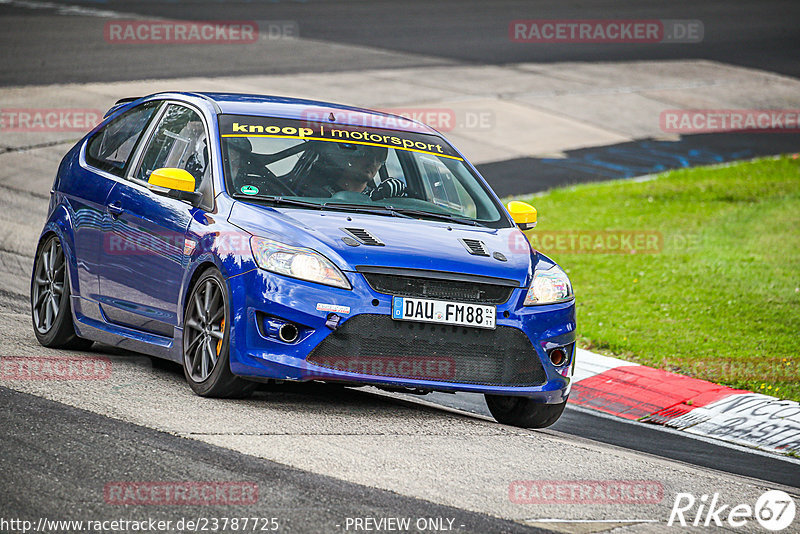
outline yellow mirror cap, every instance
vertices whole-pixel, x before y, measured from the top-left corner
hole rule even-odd
[[[535,223],[537,220],[537,209],[525,202],[519,201],[512,201],[508,203],[507,208],[514,221],[518,224],[522,223],[525,224]]]
[[[148,180],[148,184],[168,189],[191,192],[195,190],[195,178],[186,170],[174,168],[161,168],[153,171]]]

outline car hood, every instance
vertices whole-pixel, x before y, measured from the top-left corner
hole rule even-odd
[[[516,228],[493,229],[439,221],[411,219],[379,215],[311,209],[258,206],[238,201],[232,207],[229,221],[253,234],[289,244],[313,249],[325,255],[345,271],[353,271],[362,266],[372,266],[431,270],[510,279],[525,288],[529,283],[536,257],[523,233]],[[359,235],[359,230],[365,230],[384,245],[360,244],[356,247],[346,242],[355,243],[354,235],[344,229],[349,229]],[[476,255],[470,252],[461,239],[479,241],[488,255]]]

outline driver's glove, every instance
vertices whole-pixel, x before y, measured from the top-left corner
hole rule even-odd
[[[379,200],[387,198],[405,196],[406,187],[403,182],[395,178],[388,178],[383,181],[374,189],[369,194],[370,200]]]

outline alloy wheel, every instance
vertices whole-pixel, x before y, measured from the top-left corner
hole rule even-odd
[[[223,291],[217,280],[208,278],[195,288],[187,309],[186,329],[184,347],[184,357],[191,379],[196,382],[202,382],[207,379],[214,369],[219,359],[225,335],[225,299]]]
[[[39,333],[46,334],[51,330],[58,316],[61,305],[61,300],[64,294],[65,274],[65,258],[58,239],[52,238],[40,252],[34,273],[33,292],[32,296],[34,323]]]

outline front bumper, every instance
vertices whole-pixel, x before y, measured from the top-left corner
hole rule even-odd
[[[490,330],[391,320],[392,296],[374,291],[359,272],[345,273],[354,289],[344,290],[289,278],[258,269],[228,279],[233,315],[230,362],[232,373],[247,378],[301,381],[320,380],[450,392],[461,391],[531,397],[545,403],[560,403],[568,396],[574,366],[575,314],[574,302],[523,308],[525,289],[515,288],[507,302],[497,305],[497,329]],[[291,342],[280,341],[275,326],[288,321],[298,328],[297,339]],[[557,368],[551,363],[547,352],[555,347],[567,347],[568,360]],[[333,312],[341,318],[334,332],[329,319]]]

